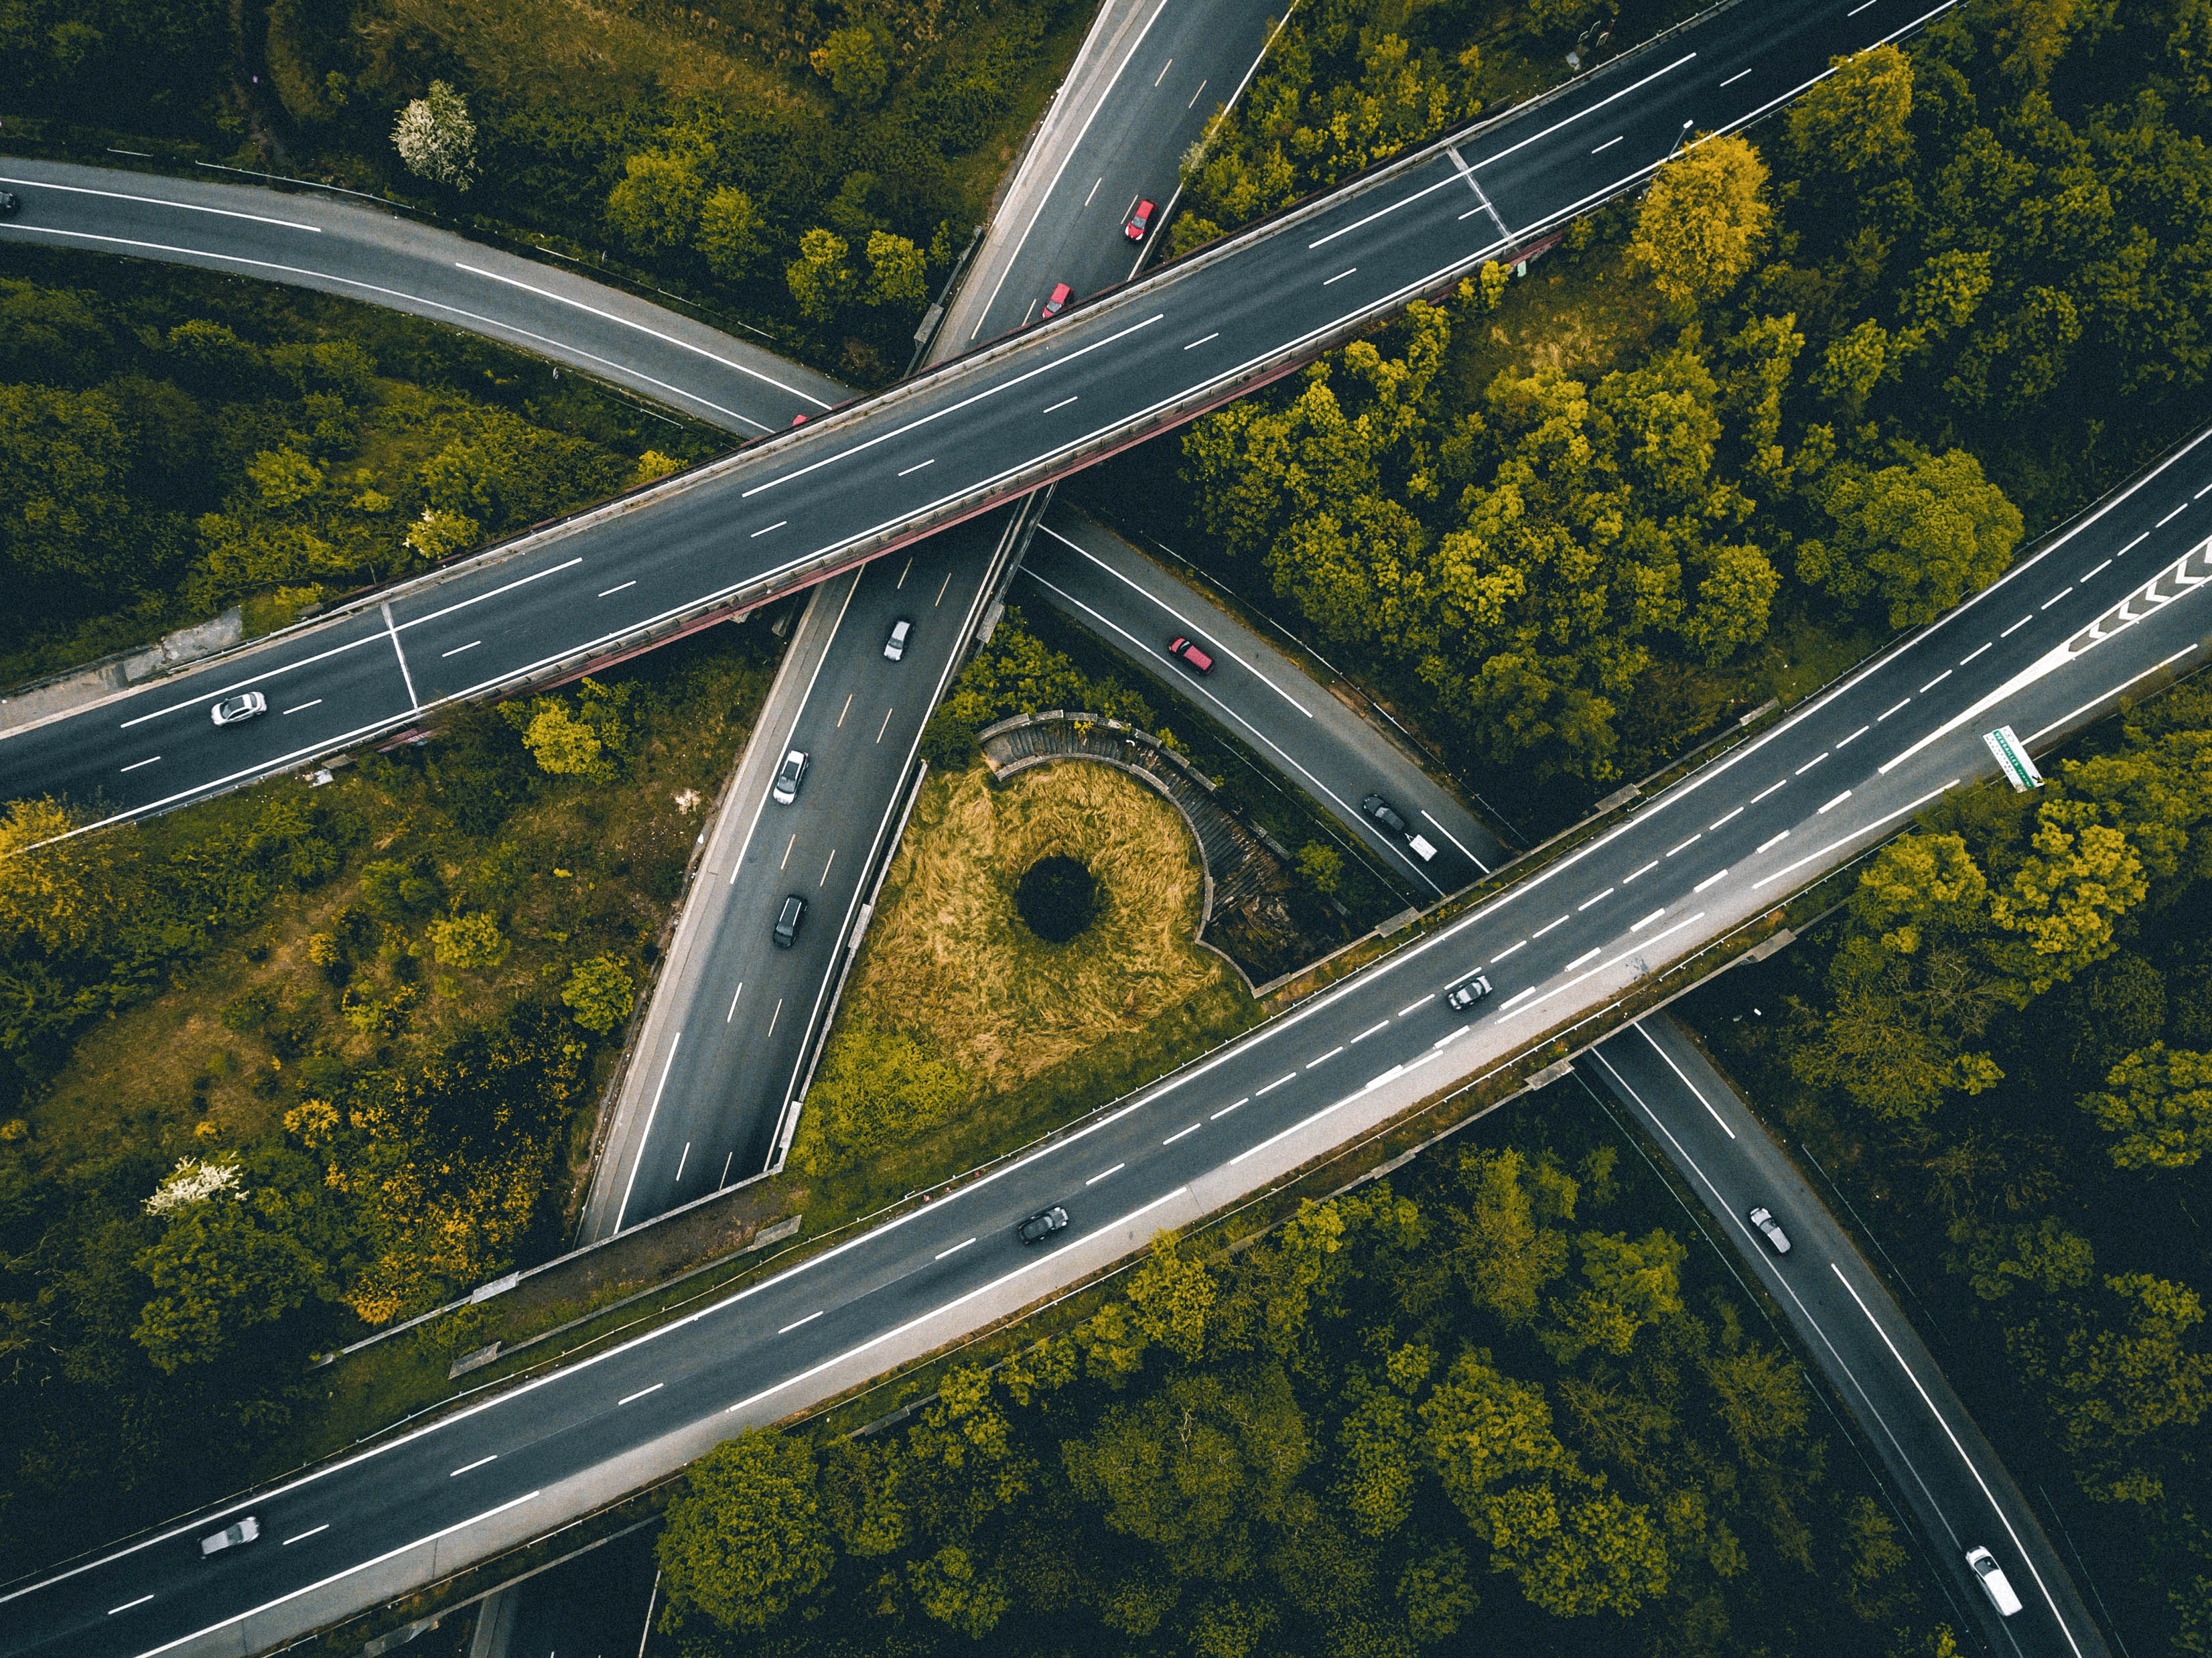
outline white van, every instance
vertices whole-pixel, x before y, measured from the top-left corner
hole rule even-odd
[[[1434,860],[1437,849],[1420,834],[1415,833],[1409,837],[1407,844],[1412,852],[1425,864]]]
[[[2008,1618],[2022,1611],[2022,1602],[2009,1583],[2003,1571],[1986,1547],[1978,1547],[1965,1555],[1966,1562],[1975,1574],[2002,1617]]]

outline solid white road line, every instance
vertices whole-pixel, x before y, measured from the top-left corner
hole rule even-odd
[[[665,1384],[662,1382],[656,1382],[646,1388],[624,1396],[617,1401],[617,1408],[649,1395],[662,1389]]]
[[[1712,1103],[1680,1067],[1662,1045],[1658,1043],[1640,1019],[1634,1026],[1699,1102],[1732,1141],[1737,1138],[1735,1132]]]
[[[614,1232],[620,1232],[645,1146],[648,1144],[659,1100],[667,1083],[682,1033],[679,1026],[672,1035],[669,1050],[661,1078],[656,1088],[644,1129],[639,1139],[629,1175],[625,1184],[623,1200],[618,1207]]]
[[[318,1535],[330,1528],[330,1522],[325,1522],[308,1530],[283,1540],[280,1546],[289,1547],[294,1544]]]
[[[1831,1269],[1867,1318],[1900,1369],[1911,1382],[1929,1414],[1936,1419],[1994,1510],[2050,1607],[2053,1616],[2078,1658],[2082,1652],[2058,1608],[2057,1604],[1991,1489],[1917,1376],[1838,1264],[1831,1261]]]
[[[1492,873],[1490,867],[1430,813],[1424,808],[1421,815],[1468,858],[1486,877]]]
[[[1838,839],[1753,884],[1753,891],[1785,878],[1796,870],[1838,849],[1870,831],[1899,817],[1909,816],[1954,786],[1960,780],[1955,778],[1905,805],[1850,831]]]
[[[455,1478],[484,1466],[497,1460],[497,1454],[492,1454],[451,1472],[447,1477]]]
[[[391,604],[387,602],[381,604],[381,611],[386,624],[386,629],[402,673],[411,709],[419,712],[421,705],[413,685]]]
[[[312,234],[324,234],[321,227],[300,222],[287,221],[262,215],[206,206],[187,202],[57,183],[47,180],[0,177],[0,184],[129,202],[250,222]]]

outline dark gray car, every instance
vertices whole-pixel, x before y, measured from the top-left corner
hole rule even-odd
[[[793,947],[807,908],[806,900],[796,894],[787,896],[781,907],[773,930],[773,942],[779,948],[789,949]]]
[[[1035,1244],[1066,1228],[1070,1223],[1064,1207],[1055,1206],[1030,1217],[1017,1225],[1016,1233],[1018,1240],[1025,1245]]]

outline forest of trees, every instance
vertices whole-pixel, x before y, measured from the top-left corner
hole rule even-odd
[[[0,574],[10,595],[0,641],[15,677],[146,641],[167,626],[210,615],[246,597],[275,596],[290,608],[374,580],[391,579],[708,452],[708,440],[673,424],[642,422],[619,401],[503,349],[397,314],[268,285],[243,286],[197,272],[111,263],[92,290],[82,258],[10,249],[0,270],[0,467],[9,480],[9,504],[0,513]]]
[[[687,640],[607,683],[453,715],[430,745],[361,758],[319,790],[287,777],[146,823],[39,847],[70,821],[56,802],[16,801],[0,811],[0,1556],[44,1560],[227,1490],[312,1420],[326,1397],[307,1358],[562,1248],[576,1133],[626,1026],[697,830],[697,804],[719,785],[772,670],[775,642],[758,624]]]
[[[1742,696],[1769,638],[1804,628],[1869,642],[1936,614],[2007,568],[2027,526],[2053,521],[2197,423],[2212,354],[2199,319],[2212,292],[2212,97],[2200,0],[2125,8],[1976,0],[1897,47],[1864,53],[1753,134],[1695,145],[1644,196],[1575,226],[1563,250],[1593,307],[1623,306],[1623,281],[1656,288],[1657,317],[1642,347],[1584,371],[1527,361],[1474,378],[1508,273],[1487,268],[1445,307],[1414,310],[1278,390],[1207,416],[1182,440],[1199,520],[1232,562],[1288,600],[1322,646],[1353,652],[1449,744],[1466,765],[1553,780],[1571,804],[1661,762],[1694,726]],[[1192,214],[1229,226],[1446,123],[1466,106],[1463,63],[1443,33],[1420,50],[1327,8],[1295,18],[1242,116],[1191,178]]]
[[[1582,1131],[1524,1108],[1485,1124],[1478,1144],[1425,1157],[1399,1177],[1302,1210],[1255,1247],[1224,1257],[1165,1238],[1085,1321],[989,1370],[953,1369],[915,1424],[863,1439],[750,1432],[696,1464],[658,1546],[677,1650],[801,1657],[945,1652],[1273,1654],[1407,1658],[1424,1649],[1528,1653],[1859,1654],[1932,1658],[1954,1650],[1905,1533],[1798,1370],[1702,1242],[1692,1254],[1668,1194],[1590,1111]]]
[[[1856,1176],[1892,1250],[1907,1263],[1949,1345],[1939,1351],[2017,1473],[2069,1494],[2096,1582],[2162,1649],[2212,1654],[2212,1473],[2203,1453],[2212,1378],[2203,1300],[2212,1287],[2212,688],[2199,679],[2130,712],[2116,728],[2100,728],[2031,795],[1991,784],[1948,802],[1871,861],[1844,916],[1780,971],[1788,1017],[1716,1026],[1754,1093]]]

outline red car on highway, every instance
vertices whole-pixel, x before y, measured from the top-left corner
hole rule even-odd
[[[1125,226],[1125,235],[1133,242],[1141,241],[1146,234],[1151,218],[1155,210],[1155,203],[1149,200],[1140,199]]]
[[[1060,313],[1072,296],[1072,288],[1069,284],[1063,282],[1055,286],[1042,307],[1040,320],[1048,319]]]

